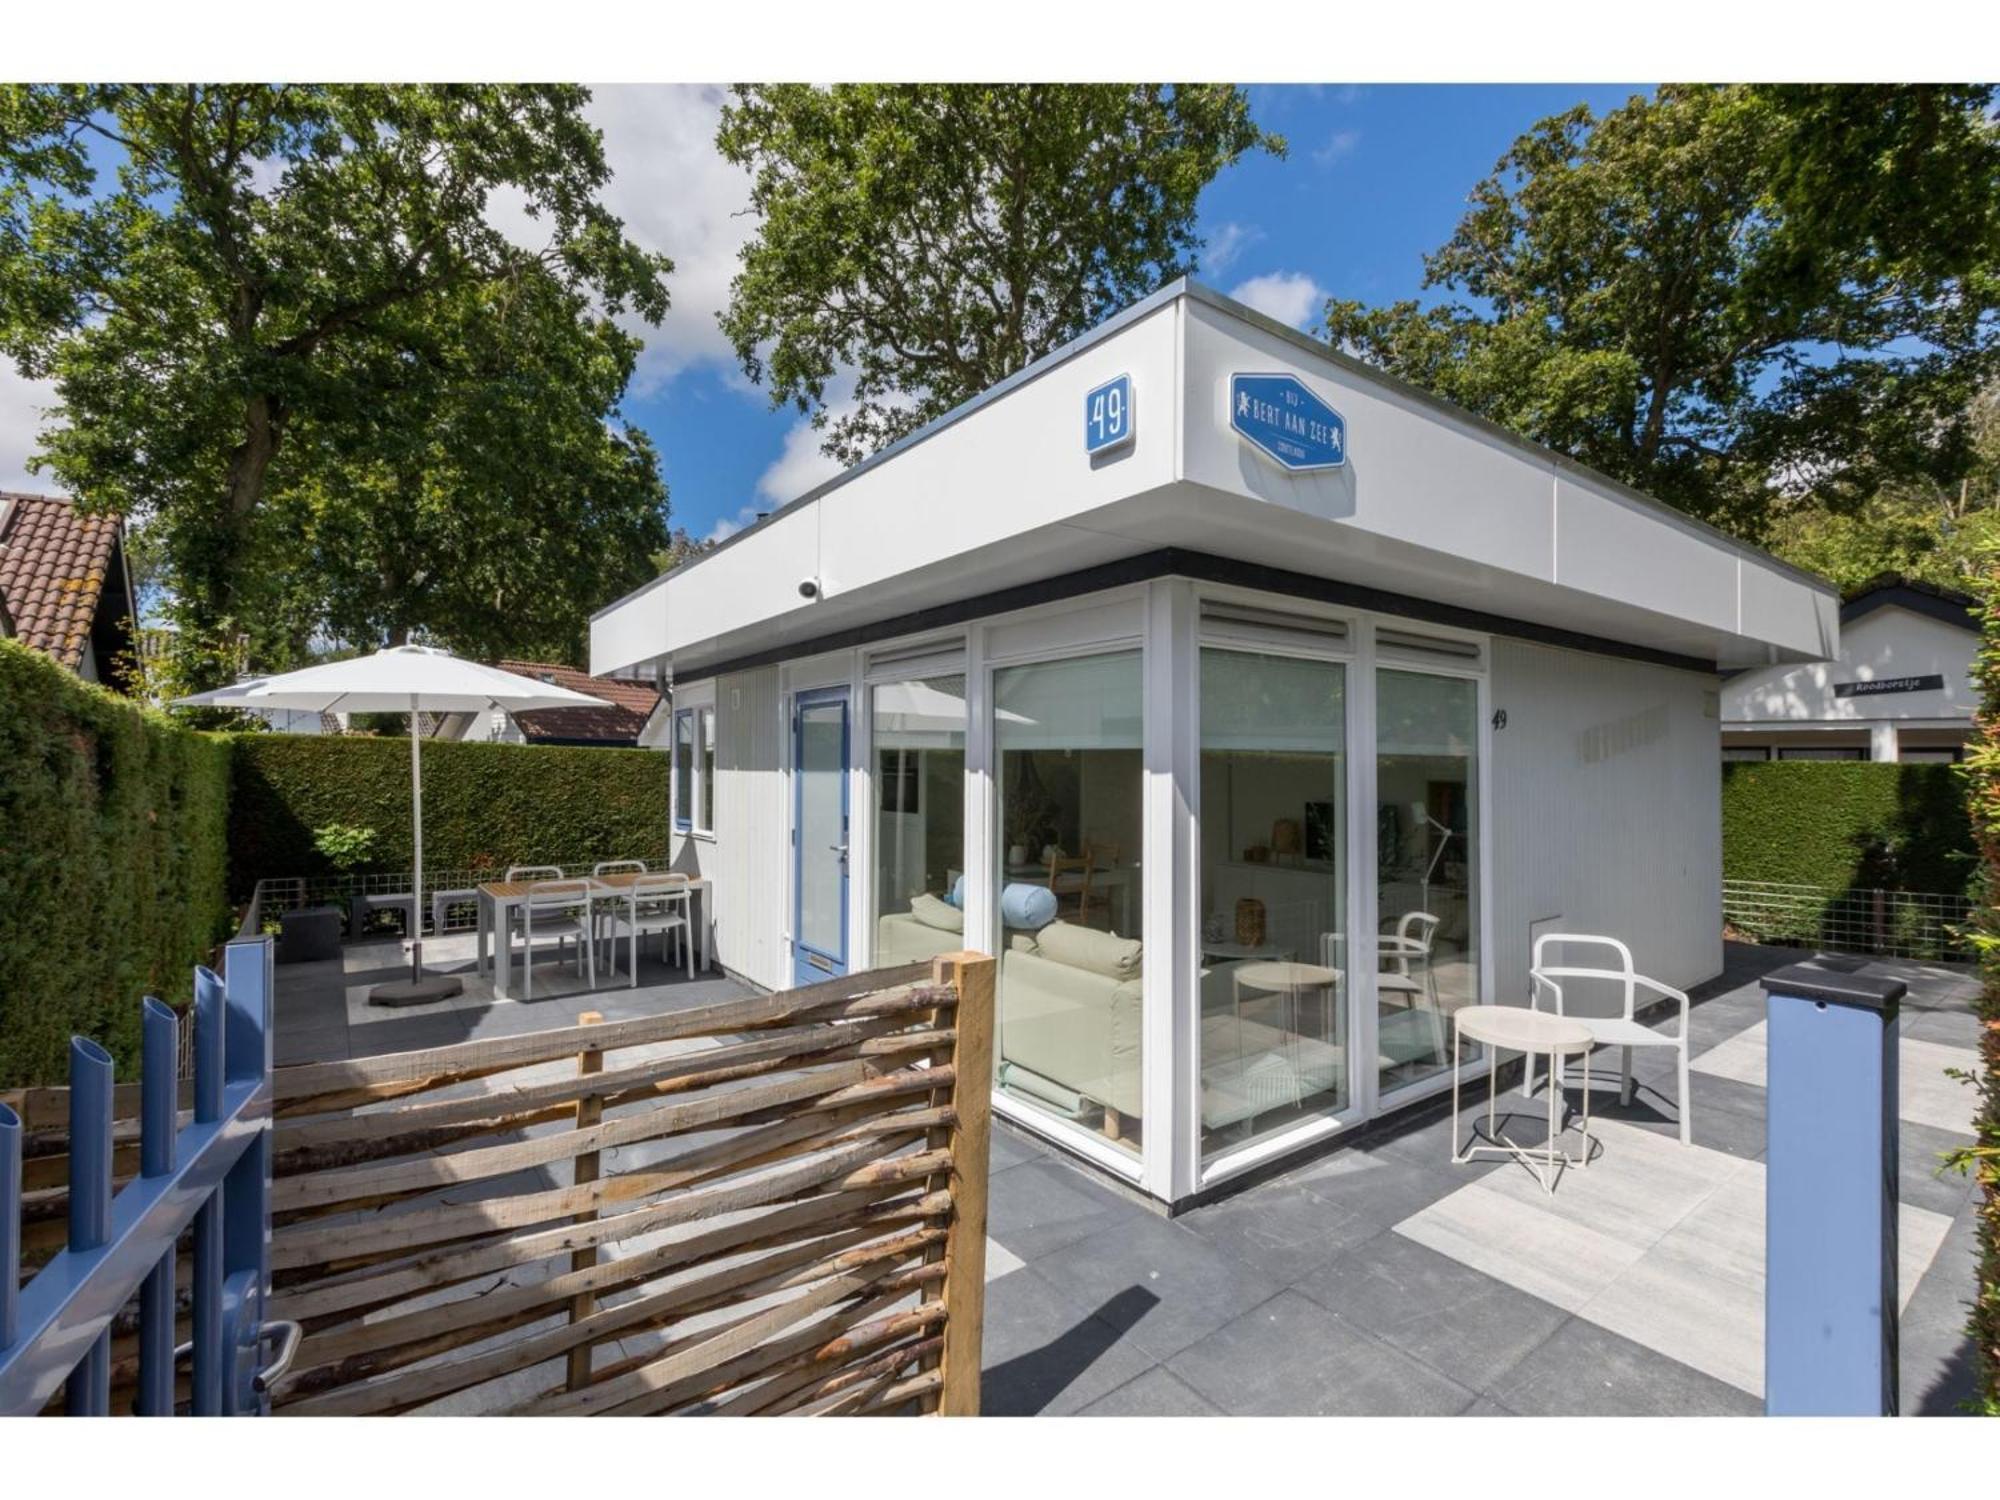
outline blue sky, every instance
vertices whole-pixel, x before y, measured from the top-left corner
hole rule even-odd
[[[1530,123],[1582,101],[1601,113],[1651,86],[1283,86],[1253,88],[1253,112],[1261,124],[1288,137],[1291,150],[1284,161],[1261,155],[1227,170],[1204,193],[1199,223],[1209,243],[1199,278],[1300,326],[1311,327],[1329,293],[1379,302],[1418,294],[1422,254],[1445,241],[1462,212],[1465,195]],[[832,473],[793,410],[774,411],[729,360],[703,356],[663,379],[642,379],[625,410],[660,446],[675,522],[700,536],[729,530]],[[669,322],[680,320],[689,298],[676,283],[677,310]]]
[[[1289,158],[1255,157],[1221,174],[1202,197],[1199,225],[1209,241],[1200,278],[1300,327],[1313,327],[1330,292],[1378,303],[1419,293],[1422,254],[1443,242],[1460,216],[1467,191],[1533,121],[1582,101],[1602,113],[1649,85],[1468,86],[1284,85],[1252,88],[1254,116],[1290,141]],[[597,89],[591,108],[614,173],[606,198],[638,241],[674,257],[673,309],[659,329],[637,327],[647,344],[624,411],[660,448],[675,523],[700,536],[724,534],[836,472],[797,412],[770,409],[764,393],[747,383],[714,322],[748,234],[746,175],[719,158],[712,143],[724,91],[717,87],[634,85]],[[24,472],[39,413],[51,393],[0,360],[0,488],[46,489],[50,480]],[[495,220],[527,237],[540,233],[503,201],[491,208]]]

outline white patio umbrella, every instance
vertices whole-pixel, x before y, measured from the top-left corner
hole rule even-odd
[[[370,993],[371,1004],[404,1005],[441,999],[460,992],[463,981],[451,976],[423,976],[421,922],[423,867],[420,713],[484,712],[498,707],[512,713],[567,707],[609,707],[604,700],[456,657],[440,649],[404,644],[371,655],[323,664],[272,677],[257,678],[176,700],[180,705],[337,712],[402,712],[410,715],[414,864],[411,979],[377,986]]]

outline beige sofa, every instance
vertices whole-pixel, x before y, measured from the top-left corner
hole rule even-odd
[[[894,967],[916,962],[927,962],[940,955],[964,949],[962,913],[934,896],[918,896],[913,902],[911,911],[885,914],[879,919],[876,938],[875,965],[882,968]]]
[[[1106,1108],[1105,1132],[1118,1139],[1125,1121],[1138,1119],[1142,1113],[1141,1040],[1142,944],[1058,920],[1032,935],[1016,934],[1001,957],[1001,1031],[998,1050],[1004,1069],[1025,1069],[1045,1081]]]

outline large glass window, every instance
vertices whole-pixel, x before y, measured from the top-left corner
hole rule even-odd
[[[696,830],[711,833],[714,827],[716,743],[716,724],[713,709],[696,710],[699,759]]]
[[[994,729],[999,795],[999,1025],[997,1083],[1009,1096],[1093,1131],[1135,1155],[1142,1139],[1141,1019],[1144,963],[1141,943],[1142,677],[1137,651],[1004,668],[994,676]]]
[[[1339,1111],[1349,1102],[1346,913],[1345,670],[1341,664],[1206,647],[1201,654],[1201,933],[1199,965],[1202,1151],[1205,1158],[1287,1127],[1314,1113]]]
[[[1478,828],[1476,753],[1478,732],[1477,683],[1471,680],[1388,668],[1377,671],[1376,839],[1378,875],[1378,1063],[1383,1093],[1448,1068],[1451,1016],[1459,1007],[1478,1002],[1477,908]]]
[[[694,755],[694,715],[692,710],[680,710],[674,716],[672,802],[676,827],[683,830],[691,828],[695,800],[694,791],[695,760]]]
[[[876,685],[872,691],[873,776],[875,799],[875,964],[886,968],[965,949],[963,920],[964,774],[967,715],[964,676],[960,674]]]

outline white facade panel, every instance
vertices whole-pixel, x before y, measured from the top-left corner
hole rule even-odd
[[[616,675],[662,652],[667,633],[667,586],[661,578],[592,618],[591,624],[589,672],[596,676]]]
[[[715,835],[674,834],[675,867],[712,878],[714,955],[722,965],[763,987],[783,990],[788,984],[785,938],[788,924],[790,880],[786,843],[784,752],[785,740],[778,668],[769,667],[723,677],[715,682],[716,754]]]
[[[1437,414],[1391,388],[1364,381],[1330,362],[1314,362],[1293,343],[1205,304],[1188,301],[1184,357],[1187,411],[1183,477],[1227,492],[1245,494],[1388,538],[1472,558],[1496,569],[1549,580],[1554,566],[1551,477],[1513,447],[1474,429],[1448,426]],[[1294,373],[1346,418],[1348,462],[1340,469],[1304,474],[1288,473],[1241,440],[1229,425],[1230,376],[1251,372]]]
[[[1105,343],[1095,345],[997,397],[974,416],[946,427],[813,502],[822,517],[819,545],[821,586],[828,600],[1042,526],[1056,525],[1173,480],[1176,453],[1175,334],[1177,304],[1168,303]],[[1134,441],[1094,458],[1084,452],[1085,395],[1119,373],[1132,378]]]
[[[1493,642],[1491,706],[1507,718],[1492,734],[1492,934],[1496,1001],[1518,1004],[1527,997],[1532,932],[1545,929],[1607,934],[1627,941],[1642,972],[1683,989],[1715,976],[1722,968],[1719,733],[1714,680],[1707,675],[1501,638]]]
[[[1738,630],[1738,571],[1735,558],[1704,536],[1662,520],[1659,514],[1617,497],[1592,492],[1561,476],[1556,479],[1556,581],[1647,609],[1731,633]]]
[[[1970,721],[1979,702],[1970,676],[1979,638],[1973,631],[1891,605],[1874,610],[1842,628],[1839,659],[1788,668],[1772,668],[1735,678],[1723,690],[1723,719],[1730,728],[1754,724],[1863,724],[1873,721]],[[1931,676],[1943,677],[1938,689],[1841,695],[1837,686]]]

